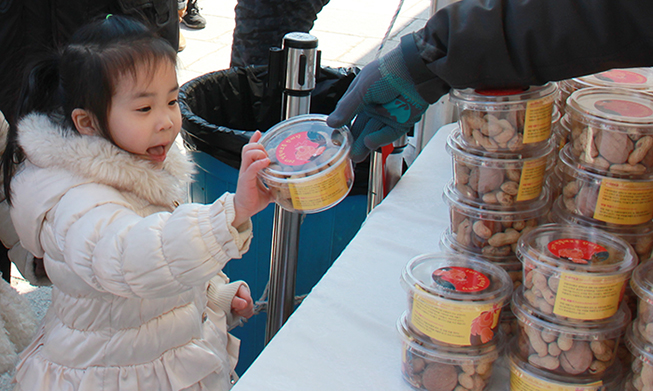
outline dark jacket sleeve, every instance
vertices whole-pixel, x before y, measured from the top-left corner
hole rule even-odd
[[[653,0],[462,0],[443,8],[431,17],[423,29],[403,38],[401,44],[405,59],[419,92],[428,102],[436,102],[444,85],[456,88],[499,88],[534,85],[595,73],[614,68],[653,66]]]

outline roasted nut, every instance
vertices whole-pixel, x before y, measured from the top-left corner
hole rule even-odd
[[[576,341],[571,349],[560,354],[560,364],[567,373],[574,375],[580,374],[588,370],[593,360],[592,352],[588,343],[584,341]]]
[[[458,377],[457,372],[454,366],[435,363],[433,363],[426,366],[422,375],[422,384],[425,389],[429,391],[452,391],[458,383]]]

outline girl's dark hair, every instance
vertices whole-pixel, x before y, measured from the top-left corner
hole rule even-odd
[[[82,108],[94,115],[102,136],[112,141],[107,126],[108,111],[119,79],[126,74],[135,77],[139,67],[144,65],[153,73],[160,61],[165,60],[176,66],[176,50],[165,40],[154,35],[145,25],[131,18],[113,15],[99,19],[83,27],[75,33],[66,47],[38,61],[30,67],[24,79],[14,117],[17,120],[11,121],[6,148],[2,156],[2,171],[4,178],[4,189],[7,200],[11,203],[11,182],[17,166],[25,159],[24,152],[18,143],[18,135],[17,124],[21,118],[32,112],[40,112],[48,115],[53,119],[58,118],[63,126],[75,129],[71,116],[73,109]]]

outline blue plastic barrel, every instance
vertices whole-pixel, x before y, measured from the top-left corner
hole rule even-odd
[[[309,292],[335,260],[357,232],[365,218],[367,198],[365,195],[350,195],[337,205],[323,212],[305,215],[301,226],[296,285],[296,294],[301,295]],[[269,277],[274,206],[272,204],[253,218],[253,238],[249,251],[240,259],[231,260],[223,270],[232,281],[243,280],[249,284],[254,300],[258,299],[263,293]],[[211,203],[227,191],[235,193],[238,174],[236,169],[203,152],[192,152],[192,156],[198,166],[198,171],[190,188],[190,202]],[[230,332],[241,340],[240,358],[236,370],[238,374],[242,374],[262,351],[264,345],[267,314],[263,312],[253,317],[242,327],[238,327]]]

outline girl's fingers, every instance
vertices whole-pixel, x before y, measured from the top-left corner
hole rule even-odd
[[[257,130],[252,136],[250,139],[250,143],[254,143],[258,142],[261,138],[262,136],[261,132]]]

